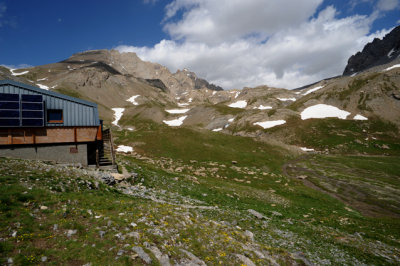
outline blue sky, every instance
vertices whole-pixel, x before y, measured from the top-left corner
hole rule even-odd
[[[273,86],[291,88],[341,73],[349,56],[360,49],[369,41],[376,37],[381,37],[400,22],[400,0],[264,0],[125,0],[110,1],[100,0],[94,1],[56,0],[0,0],[0,64],[9,66],[40,65],[64,60],[74,53],[94,49],[117,49],[121,52],[136,52],[142,59],[163,64],[173,71],[186,67],[195,72],[200,76],[226,88],[237,88],[267,84]]]

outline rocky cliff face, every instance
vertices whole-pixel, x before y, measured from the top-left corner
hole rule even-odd
[[[400,25],[394,29],[381,40],[376,38],[372,42],[367,44],[362,51],[357,53],[349,58],[348,63],[342,75],[350,75],[367,69],[375,66],[388,63],[393,60],[397,58],[400,54]]]

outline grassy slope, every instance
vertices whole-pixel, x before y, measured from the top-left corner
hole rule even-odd
[[[2,263],[10,256],[19,264],[38,264],[42,256],[47,256],[49,262],[56,264],[83,264],[89,262],[96,264],[143,264],[139,258],[132,258],[131,246],[142,246],[149,253],[148,246],[156,246],[174,262],[181,261],[185,256],[180,249],[190,251],[208,264],[240,264],[235,254],[243,254],[259,265],[271,264],[271,258],[281,264],[289,264],[300,257],[305,257],[314,263],[353,264],[365,263],[380,264],[399,263],[400,236],[400,220],[396,218],[374,218],[361,215],[357,210],[326,194],[304,186],[301,180],[288,178],[281,173],[281,166],[293,157],[280,148],[257,142],[252,139],[184,128],[172,128],[147,121],[122,120],[121,123],[135,124],[135,131],[115,131],[116,144],[134,145],[137,152],[148,157],[130,156],[119,156],[119,162],[129,170],[137,172],[139,176],[135,183],[139,192],[129,197],[103,185],[96,189],[88,189],[88,180],[92,185],[95,181],[81,172],[57,167],[48,169],[42,164],[0,159],[1,214],[0,248]],[[392,187],[399,190],[398,157],[346,157],[338,155],[329,158],[321,155],[307,166],[334,178],[341,178],[350,183],[354,180],[366,180],[365,175],[374,176],[376,181],[367,179],[378,188]],[[351,175],[340,177],[336,167],[329,167],[333,163],[353,168]],[[249,214],[248,209],[253,209],[266,216],[267,220],[260,220]],[[260,258],[254,250],[246,251],[246,247],[254,247],[270,257]],[[140,237],[127,237],[123,240],[115,235],[121,232],[124,236],[133,231]],[[254,241],[244,234],[246,230],[254,232]],[[67,237],[66,232],[73,229],[78,230],[74,236]],[[135,222],[138,226],[131,229],[130,222]],[[106,232],[102,239],[98,233],[102,230]],[[332,130],[328,122],[325,133]],[[53,231],[54,224],[58,224],[59,230]],[[41,205],[48,206],[47,210],[40,210]],[[118,256],[119,250],[124,250],[124,255]],[[369,196],[372,201],[375,195],[370,192]],[[201,206],[217,208],[198,208]]]
[[[322,193],[305,187],[300,181],[288,179],[280,173],[280,166],[292,156],[285,157],[282,150],[246,138],[234,137],[216,133],[194,131],[184,128],[177,129],[158,125],[137,122],[138,127],[136,132],[118,132],[117,143],[141,143],[136,150],[143,151],[152,158],[168,157],[173,159],[166,162],[162,159],[150,160],[149,169],[156,172],[161,168],[169,172],[169,178],[162,174],[144,181],[146,185],[176,191],[181,194],[205,201],[209,204],[221,206],[224,208],[244,211],[251,208],[274,218],[273,231],[289,227],[291,232],[304,241],[310,240],[311,245],[303,244],[299,245],[301,250],[318,250],[323,257],[334,260],[331,253],[333,246],[341,249],[344,253],[348,252],[358,259],[369,257],[365,261],[384,263],[372,249],[377,239],[398,247],[398,240],[394,237],[399,231],[399,220],[390,218],[365,218],[356,211],[349,209],[340,201]],[[337,154],[337,161],[349,163],[354,171],[352,175],[348,175],[348,182],[363,178],[366,173],[363,169],[369,160],[378,165],[385,163],[385,167],[369,167],[367,174],[376,177],[381,188],[386,187],[388,180],[384,177],[390,174],[392,180],[397,180],[393,186],[399,188],[398,157],[385,158],[377,157],[345,157]],[[375,132],[387,128],[387,135],[381,135],[376,144],[390,143],[393,149],[393,129],[390,125],[382,125],[377,122],[366,124],[352,122],[350,126],[344,121],[339,121],[338,127],[349,128],[355,132],[362,131],[363,126]],[[182,186],[180,178],[178,182],[174,179],[179,172],[190,176],[198,174],[203,167],[206,175],[198,175],[200,184],[193,187]],[[332,125],[328,122],[320,135],[327,134],[327,138],[322,138],[327,147],[336,147],[335,134],[329,135]],[[369,150],[363,145],[356,151],[380,154],[386,152],[395,155],[399,152],[397,148],[389,151],[377,148],[372,144]],[[350,235],[357,234],[362,227],[361,233],[369,239],[364,243]],[[322,240],[310,236],[316,230],[323,235]],[[239,170],[231,166],[230,160],[239,160]],[[258,231],[264,241],[271,240],[266,234]],[[127,165],[141,164],[141,160],[132,160]],[[330,174],[335,175],[338,169],[332,168]],[[316,136],[308,136],[304,133],[310,140],[316,140]],[[369,193],[370,199],[374,201],[374,193]],[[284,216],[274,217],[275,211]],[[320,245],[325,247],[320,249],[314,245]],[[343,243],[343,238],[348,241],[351,243]],[[216,167],[218,171],[211,171]],[[369,251],[360,251],[365,248]]]

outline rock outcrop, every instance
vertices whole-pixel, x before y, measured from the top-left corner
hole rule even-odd
[[[400,54],[400,26],[398,26],[395,28],[381,40],[377,38],[374,39],[373,42],[367,44],[362,51],[357,53],[349,58],[348,63],[342,75],[350,75],[367,69],[376,66],[388,63],[397,58]]]

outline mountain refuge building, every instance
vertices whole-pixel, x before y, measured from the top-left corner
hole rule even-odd
[[[28,159],[50,160],[59,163],[69,163],[87,165],[115,164],[115,157],[112,146],[112,138],[109,130],[103,131],[102,122],[99,118],[97,104],[51,91],[10,80],[0,80],[0,156]],[[105,157],[109,155],[110,159]]]

